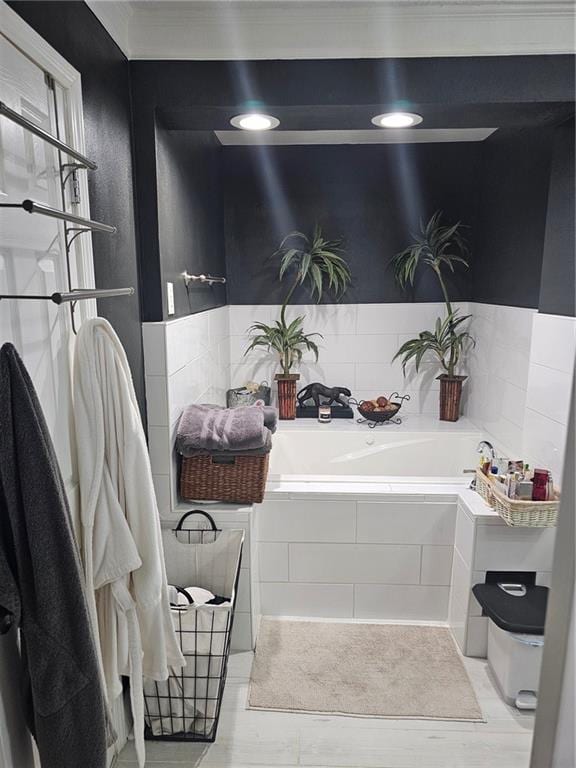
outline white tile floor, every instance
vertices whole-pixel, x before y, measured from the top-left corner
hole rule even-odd
[[[208,746],[178,743],[147,742],[147,764],[152,768],[198,768],[251,768],[255,766],[325,768],[496,768],[528,768],[534,716],[506,706],[497,693],[484,660],[464,659],[487,723],[391,720],[252,711],[245,708],[252,653],[239,653],[231,656],[217,742]],[[122,752],[115,768],[134,768],[136,764],[133,747],[130,743]]]

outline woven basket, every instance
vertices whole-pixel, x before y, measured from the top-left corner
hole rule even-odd
[[[552,527],[556,526],[559,501],[559,496],[557,493],[555,500],[543,502],[537,501],[523,501],[511,499],[500,490],[496,481],[487,476],[481,471],[477,469],[476,478],[476,489],[485,501],[500,515],[507,525],[515,527]]]
[[[186,501],[209,500],[247,504],[252,503],[261,503],[264,495],[269,465],[269,454],[258,456],[237,456],[233,454],[224,458],[208,456],[182,457],[180,477],[180,496]]]

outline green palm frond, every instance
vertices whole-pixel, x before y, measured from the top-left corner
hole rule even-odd
[[[470,319],[471,315],[459,315],[457,310],[442,319],[438,317],[433,331],[422,331],[417,338],[411,339],[405,342],[396,353],[392,361],[401,358],[404,374],[409,363],[414,363],[416,371],[418,372],[425,356],[431,354],[436,357],[448,375],[453,376],[462,355],[470,346],[475,346],[475,341],[467,330],[461,330],[462,324]]]
[[[303,328],[304,316],[299,316],[287,324],[281,320],[277,320],[271,325],[260,322],[255,323],[247,330],[251,335],[251,341],[244,354],[248,354],[252,350],[258,347],[264,348],[269,352],[275,352],[279,359],[284,374],[288,374],[293,364],[301,362],[304,350],[312,352],[317,362],[319,354],[317,343],[312,340],[314,336],[323,337],[318,333],[305,334]]]
[[[351,281],[350,269],[345,259],[341,241],[327,239],[323,234],[320,226],[316,225],[311,236],[298,231],[291,232],[282,241],[272,256],[280,258],[279,276],[282,280],[288,270],[296,272],[295,282],[285,302],[287,304],[296,285],[307,284],[313,297],[319,302],[322,298],[324,291],[328,288],[338,299],[343,295]]]
[[[454,273],[454,265],[458,263],[468,269],[469,264],[467,260],[468,250],[467,244],[461,232],[464,227],[460,222],[452,225],[442,225],[442,211],[436,211],[426,224],[420,223],[420,232],[412,235],[414,242],[391,259],[395,277],[401,288],[405,291],[409,286],[413,286],[418,268],[421,264],[429,266],[436,272],[441,282],[444,293],[447,301],[445,289],[441,279],[441,270],[444,265]]]

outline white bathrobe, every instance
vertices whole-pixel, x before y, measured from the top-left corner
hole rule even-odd
[[[171,618],[160,525],[146,443],[125,351],[109,322],[98,318],[83,322],[76,341],[74,369],[74,406],[81,502],[81,550],[87,585],[94,585],[88,597],[90,611],[101,650],[103,673],[110,703],[122,692],[121,675],[130,677],[135,744],[140,766],[144,764],[144,724],[143,677],[158,681],[167,680],[170,667],[181,668],[185,663],[176,638]]]

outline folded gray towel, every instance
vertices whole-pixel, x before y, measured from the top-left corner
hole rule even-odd
[[[265,444],[260,448],[254,449],[227,451],[202,449],[183,448],[182,450],[178,449],[182,456],[188,458],[200,456],[210,456],[216,458],[223,458],[228,457],[232,454],[237,457],[248,456],[262,456],[270,452],[272,448],[272,440],[270,430],[266,429],[267,434]]]
[[[266,449],[270,444],[270,434],[276,427],[275,409],[256,406],[243,406],[233,409],[227,409],[211,405],[190,405],[183,411],[178,427],[176,443],[177,450],[184,456],[200,455],[196,452],[231,452]],[[270,430],[265,424],[265,418],[271,424]]]

